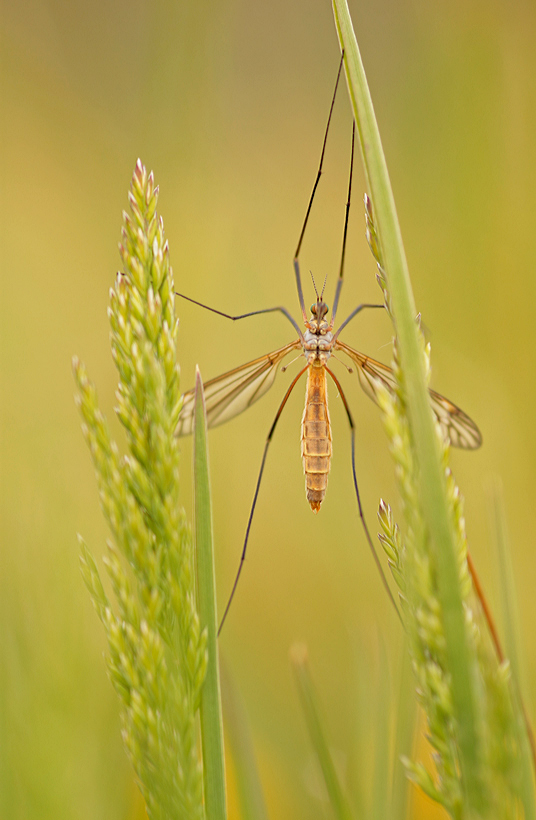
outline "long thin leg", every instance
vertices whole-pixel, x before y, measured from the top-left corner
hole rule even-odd
[[[319,182],[321,176],[328,133],[337,90],[343,63],[344,55],[344,51],[341,56],[334,92],[329,113],[323,144],[319,166],[316,179],[312,191],[296,250],[294,257],[294,267],[297,287],[301,311],[304,321],[307,321],[302,286],[301,281],[301,277],[298,259],[303,239],[314,198]]]
[[[174,291],[175,295],[180,297],[205,309],[215,313],[223,317],[234,321],[252,316],[278,311],[282,312],[290,322],[291,322],[298,334],[300,339],[303,340],[303,335],[299,326],[292,316],[284,307],[280,306],[258,310],[239,315],[231,315],[211,307],[192,298],[178,292]]]
[[[377,568],[380,574],[382,583],[395,610],[401,622],[403,623],[400,613],[386,578],[380,561],[372,540],[364,515],[359,492],[356,473],[355,462],[355,427],[351,413],[344,393],[338,380],[331,370],[326,367],[326,370],[334,382],[342,399],[347,415],[351,432],[351,450],[353,481],[357,500],[359,514],[369,547],[372,553]]]
[[[221,632],[233,599],[238,583],[245,560],[251,525],[257,501],[268,449],[270,443],[278,421],[290,395],[293,389],[300,378],[308,368],[307,364],[296,376],[289,387],[279,407],[274,420],[267,437],[265,445],[261,464],[249,517],[246,530],[243,548],[241,555],[238,569],[229,598],[226,605],[220,624],[218,631],[218,637]]]
[[[367,308],[385,308],[385,304],[380,304],[362,303],[356,307],[339,327],[333,337],[332,341],[335,343],[340,333],[348,324],[362,309]]]
[[[335,325],[335,320],[340,294],[342,288],[346,247],[349,215],[351,202],[351,196],[353,168],[355,137],[355,121],[354,119],[352,129],[351,157],[348,190],[343,238],[339,276],[336,288],[332,312],[331,327]]]

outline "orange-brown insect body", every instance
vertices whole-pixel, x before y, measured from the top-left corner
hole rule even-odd
[[[301,450],[306,483],[306,496],[313,512],[318,512],[325,495],[327,487],[332,451],[332,442],[330,420],[328,406],[326,371],[324,366],[319,360],[309,364],[305,406],[301,429]]]

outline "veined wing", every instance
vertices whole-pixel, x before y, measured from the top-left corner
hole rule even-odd
[[[482,441],[481,433],[475,423],[458,407],[450,401],[433,390],[430,390],[431,406],[438,421],[449,439],[452,446],[464,449],[476,449],[481,445]],[[362,388],[372,400],[378,403],[377,391],[379,384],[392,392],[396,389],[396,382],[392,369],[385,365],[360,353],[342,342],[337,341],[334,348],[340,350],[350,357],[357,367],[357,374]]]
[[[244,411],[263,395],[273,385],[279,364],[289,352],[301,347],[301,342],[297,339],[284,347],[256,359],[204,383],[205,400],[208,426],[213,427],[223,423]],[[194,389],[183,395],[183,403],[175,433],[176,437],[190,434],[193,428],[194,406]]]

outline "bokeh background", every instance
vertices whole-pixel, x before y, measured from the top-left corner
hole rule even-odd
[[[218,3],[5,1],[2,13],[1,377],[2,381],[0,636],[0,816],[12,818],[141,818],[145,812],[121,746],[117,704],[103,664],[104,638],[78,571],[77,530],[99,556],[106,538],[94,477],[73,401],[72,354],[81,356],[98,388],[102,407],[112,419],[116,378],[108,344],[107,300],[119,262],[117,243],[131,175],[137,156],[156,174],[177,289],[232,314],[282,303],[298,315],[291,261],[316,171],[339,55],[329,0],[222,0]],[[470,547],[493,606],[499,608],[497,560],[493,547],[489,489],[497,476],[502,481],[517,589],[530,715],[536,674],[534,506],[536,483],[535,443],[536,65],[534,5],[526,1],[354,0],[350,3],[383,138],[417,302],[433,346],[433,386],[461,405],[481,426],[485,444],[478,453],[452,453],[452,463],[465,499]],[[358,522],[351,482],[348,429],[340,401],[331,390],[334,455],[328,494],[318,517],[305,502],[299,440],[304,388],[295,390],[273,440],[252,532],[246,569],[221,641],[222,655],[244,700],[271,817],[282,819],[328,817],[288,660],[289,647],[305,641],[334,753],[358,805],[369,806],[378,714],[392,724],[400,690],[402,633],[381,588]],[[249,413],[210,434],[218,586],[221,608],[234,576],[266,435],[289,374]],[[206,379],[287,342],[294,336],[290,325],[277,314],[233,324],[180,301],[180,354],[184,389],[191,387],[196,362]],[[335,109],[324,174],[302,254],[307,304],[312,300],[308,269],[333,292],[340,251],[352,120],[344,85]],[[357,422],[357,469],[365,510],[372,529],[380,496],[397,505],[393,471],[377,410],[339,366]],[[364,237],[363,175],[357,162],[341,318],[360,301],[378,301],[375,268]],[[387,317],[372,312],[351,323],[344,340],[375,357],[389,362],[391,331]],[[408,818],[445,816],[410,788]],[[191,444],[183,443],[184,506],[191,512]],[[231,817],[238,817],[231,775]]]

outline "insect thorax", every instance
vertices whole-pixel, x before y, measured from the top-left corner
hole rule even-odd
[[[333,343],[333,336],[332,332],[327,330],[327,323],[322,322],[320,328],[313,330],[307,328],[303,335],[303,349],[305,357],[310,365],[317,365],[321,366],[325,365],[331,354],[331,350]]]

